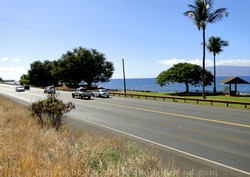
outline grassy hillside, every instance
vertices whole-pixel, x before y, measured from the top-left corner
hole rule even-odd
[[[143,148],[132,142],[126,142],[123,138],[110,135],[106,137],[85,132],[73,132],[65,126],[58,131],[47,128],[40,128],[36,120],[30,117],[28,109],[4,97],[0,96],[0,176],[4,177],[11,176],[25,176],[29,177],[40,176],[60,176],[64,177],[69,176],[179,176],[177,171],[170,171],[162,168],[157,154],[152,148]]]

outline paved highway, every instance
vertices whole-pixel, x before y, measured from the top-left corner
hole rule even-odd
[[[100,126],[114,130],[156,145],[189,157],[195,159],[216,165],[234,171],[243,176],[250,176],[250,109],[240,109],[240,110],[190,104],[136,99],[115,97],[107,98],[97,98],[95,97],[90,100],[80,99],[75,99],[71,98],[71,93],[67,92],[60,92],[60,98],[66,101],[71,101],[75,104],[77,109],[69,114],[76,119],[80,119]],[[14,86],[0,84],[0,94],[11,96],[23,101],[30,103],[46,96],[41,89],[33,88],[29,91],[18,93],[15,92]]]

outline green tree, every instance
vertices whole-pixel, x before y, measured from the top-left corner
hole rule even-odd
[[[156,79],[158,84],[161,86],[165,86],[167,84],[173,83],[175,82],[180,83],[184,83],[186,87],[186,93],[189,93],[189,84],[195,86],[199,86],[202,82],[202,74],[203,70],[201,66],[193,64],[187,63],[180,63],[176,64],[167,70],[162,72],[158,75]],[[205,75],[204,81],[204,85],[211,85],[213,81],[213,76],[210,71],[205,70],[205,72],[204,77]]]
[[[216,66],[216,60],[215,62],[216,55],[223,51],[223,47],[225,47],[229,45],[228,41],[226,41],[222,39],[219,37],[217,37],[211,36],[208,43],[207,48],[209,52],[213,53],[214,61],[214,87],[213,92],[215,96],[216,94]]]
[[[46,78],[43,77],[45,71],[44,70],[43,63],[40,61],[36,61],[32,63],[31,62],[30,69],[29,71],[28,69],[28,75],[30,79],[30,84],[35,85],[42,85],[46,83],[44,83]]]
[[[19,80],[20,84],[24,85],[22,84],[29,84],[29,76],[27,74],[23,74],[20,78],[20,82]]]
[[[30,66],[30,70],[28,70],[28,75],[30,83],[30,84],[35,85],[43,86],[54,85],[58,85],[58,79],[54,77],[52,73],[52,69],[54,68],[54,62],[53,62],[46,60],[44,62],[38,61],[33,62]]]
[[[205,35],[206,27],[208,23],[214,23],[221,20],[224,16],[228,17],[228,13],[226,8],[220,8],[214,11],[212,11],[213,5],[212,0],[195,0],[194,5],[189,5],[187,6],[191,9],[184,13],[185,16],[187,16],[191,17],[195,24],[198,28],[198,30],[202,29],[203,39],[203,56],[202,65],[203,69],[202,76],[202,92],[204,100],[206,98],[205,93],[205,68],[205,51],[206,45],[205,40],[206,42]]]
[[[85,81],[87,84],[89,88],[93,82],[107,82],[112,77],[114,69],[113,64],[112,62],[106,61],[105,55],[99,52],[95,49],[90,49],[90,50],[80,47],[78,48],[73,49],[73,51],[68,51],[66,54],[62,55],[61,59],[58,60],[56,64],[55,75],[60,76],[63,82],[68,83],[73,83],[75,87],[82,81]]]

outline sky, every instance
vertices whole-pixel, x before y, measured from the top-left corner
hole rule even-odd
[[[5,80],[10,79],[19,80],[21,75],[26,74],[30,68],[30,64],[38,60],[41,61],[48,60],[52,61],[60,59],[63,54],[76,48],[81,47],[89,49],[93,48],[105,55],[107,61],[113,62],[115,70],[112,78],[123,78],[122,59],[124,59],[125,72],[126,78],[155,78],[163,71],[180,62],[187,62],[202,65],[202,31],[199,31],[191,19],[182,14],[189,9],[188,4],[194,4],[194,0],[88,0],[26,0],[22,1],[18,0],[0,0],[0,77]],[[220,22],[207,25],[206,34],[206,40],[211,36],[219,37],[229,42],[229,46],[224,48],[223,52],[216,56],[216,65],[239,66],[250,66],[250,16],[249,14],[250,0],[214,0],[214,4],[213,9],[226,8],[229,13],[228,17],[223,18]],[[206,66],[213,66],[213,57],[211,53],[206,52]]]

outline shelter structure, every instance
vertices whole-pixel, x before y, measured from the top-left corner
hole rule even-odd
[[[238,77],[232,76],[233,77],[229,77],[221,81],[220,82],[220,83],[225,84],[229,84],[229,93],[227,94],[232,95],[236,95],[238,93],[237,90],[237,84],[250,84],[250,83]],[[235,86],[234,92],[233,90],[232,92],[232,88],[231,86],[233,83]]]

